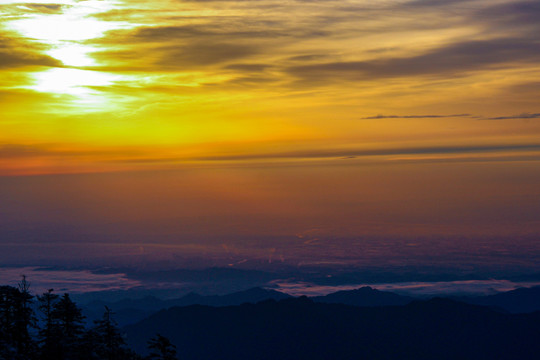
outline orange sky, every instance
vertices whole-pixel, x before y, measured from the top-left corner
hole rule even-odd
[[[3,223],[10,239],[31,223],[37,235],[44,223],[56,224],[58,230],[71,221],[81,227],[72,233],[92,237],[89,227],[105,234],[108,225],[128,228],[134,224],[151,223],[141,234],[149,236],[162,223],[181,239],[197,234],[292,235],[323,228],[322,233],[347,236],[412,234],[421,235],[498,234],[527,236],[540,232],[540,161],[540,7],[537,1],[483,0],[298,1],[58,0],[24,2],[7,0],[0,2],[0,168]],[[131,233],[126,230],[117,238],[126,239]],[[96,178],[97,173],[107,173],[110,177]]]
[[[203,1],[98,1],[50,0],[27,3],[9,0],[0,3],[0,99],[2,106],[0,141],[0,175],[88,172],[177,167],[213,160],[222,161],[284,160],[307,161],[317,154],[333,159],[333,154],[360,155],[373,150],[394,156],[442,158],[484,157],[486,152],[497,157],[527,157],[534,161],[538,157],[540,72],[538,37],[538,3],[525,1],[339,1]]]

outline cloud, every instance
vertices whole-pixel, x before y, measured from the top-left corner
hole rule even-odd
[[[241,76],[230,80],[225,83],[228,85],[248,86],[250,87],[254,85],[258,85],[267,86],[277,82],[280,79],[270,77],[254,76]]]
[[[166,17],[163,13],[149,13],[148,18],[156,17],[154,24],[163,24],[151,26],[139,26],[133,29],[109,31],[105,37],[92,40],[91,44],[108,49],[91,54],[111,70],[123,69],[138,71],[182,71],[186,66],[190,69],[218,65],[242,73],[277,65],[276,59],[288,57],[292,50],[283,50],[291,44],[295,46],[304,40],[309,41],[315,38],[323,38],[331,34],[320,26],[311,26],[311,22],[299,21],[290,14],[283,14],[281,8],[277,17],[275,12],[268,14],[259,14],[260,10],[272,4],[266,1],[252,2],[247,1],[243,3],[234,3],[231,10],[218,15],[218,10],[208,15],[208,9],[216,5],[207,5],[193,2],[193,14],[202,11],[202,15],[183,16],[173,11],[169,12]],[[137,10],[133,9],[123,9],[123,13]],[[97,16],[103,18],[104,13]],[[293,6],[293,11],[299,10]]]
[[[44,157],[62,159],[72,158],[79,159],[92,159],[99,162],[108,163],[143,164],[173,164],[187,161],[244,161],[296,159],[350,159],[362,157],[383,156],[418,155],[440,155],[490,153],[519,153],[540,151],[540,144],[488,145],[442,146],[410,147],[404,147],[373,149],[316,149],[267,153],[254,153],[223,155],[213,155],[193,157],[188,156],[174,157],[156,157],[142,149],[122,148],[70,149],[59,148],[53,144],[35,145],[13,144],[2,144],[0,148],[0,159],[8,159],[15,160],[29,158]]]
[[[239,42],[267,40],[272,41],[287,39],[310,39],[328,35],[328,33],[320,28],[313,28],[308,24],[295,22],[289,16],[282,16],[278,18],[271,16],[262,18],[251,16],[232,15],[214,16],[199,16],[194,23],[194,19],[181,17],[168,20],[169,25],[141,26],[134,29],[110,31],[106,38],[98,40],[113,43],[123,44],[158,43],[165,44],[178,43],[182,41],[197,41],[210,40],[214,42],[220,42],[227,41],[235,43]],[[249,8],[256,11],[259,7],[254,5]]]
[[[528,2],[493,5],[483,1],[463,0],[421,0],[372,4],[326,0],[316,1],[296,1],[276,9],[276,1],[228,1],[227,11],[220,12],[220,1],[193,1],[188,3],[189,13],[166,11],[164,7],[151,8],[147,3],[136,2],[127,7],[96,15],[101,18],[121,20],[127,18],[136,23],[138,18],[145,17],[147,25],[128,30],[115,30],[95,42],[109,49],[92,55],[105,64],[104,70],[181,72],[185,69],[221,70],[216,66],[229,70],[228,76],[235,72],[254,86],[268,82],[244,75],[271,67],[283,85],[287,83],[297,87],[389,78],[417,77],[443,78],[469,75],[477,71],[494,70],[538,63],[540,59],[540,42],[533,32],[521,28],[516,31],[505,31],[513,26],[520,27],[524,18],[532,27],[535,17],[538,5]],[[449,36],[442,34],[441,41],[423,41],[413,44],[391,41],[385,36],[404,34],[432,33],[429,39],[438,37],[440,29],[453,29],[451,33],[467,33],[471,36]],[[383,41],[377,49],[370,39],[377,32]],[[352,45],[362,38],[366,38],[365,46]],[[221,81],[224,86],[234,80],[222,76]],[[471,34],[471,23],[478,30]],[[496,29],[501,28],[500,19],[504,21],[504,29]],[[433,44],[444,44],[436,49]]]
[[[415,147],[376,149],[341,149],[296,151],[271,153],[212,156],[208,156],[196,158],[195,160],[206,160],[210,161],[229,160],[251,160],[274,159],[291,159],[295,158],[299,159],[318,158],[348,158],[373,156],[412,155],[468,154],[490,152],[511,152],[534,151],[540,151],[540,144],[516,144],[514,145],[477,145],[455,146],[423,147]]]
[[[25,157],[42,156],[47,154],[41,147],[24,145],[20,144],[5,144],[0,146],[0,158],[14,158]]]
[[[140,28],[132,34],[132,40],[136,42],[166,42],[175,41],[179,39],[190,39],[195,36],[200,37],[208,37],[226,39],[273,38],[277,36],[293,36],[284,30],[269,24],[263,24],[253,23],[247,18],[243,23],[240,19],[234,18],[230,18],[226,20],[210,19],[211,24],[201,24],[174,26],[169,26],[147,27]]]
[[[441,118],[464,117],[470,117],[473,115],[469,114],[454,114],[450,115],[379,115],[367,117],[362,117],[361,119],[371,120],[374,119],[414,119],[437,118]]]
[[[0,11],[3,16],[7,16],[12,17],[21,18],[25,16],[29,13],[38,14],[59,14],[63,13],[65,7],[70,7],[70,5],[50,3],[49,4],[43,3],[20,3],[0,5]]]
[[[245,58],[258,52],[257,47],[245,44],[237,44],[224,42],[222,43],[192,43],[181,46],[176,46],[164,47],[157,50],[161,53],[160,59],[155,64],[166,67],[202,66],[222,63],[233,60]]]
[[[399,7],[414,8],[437,7],[447,7],[452,6],[456,4],[469,3],[475,2],[478,0],[415,0],[409,1],[398,5]]]
[[[476,13],[476,16],[480,19],[487,19],[493,21],[494,25],[515,28],[527,26],[532,26],[536,29],[540,27],[538,20],[540,16],[540,3],[537,1],[515,1],[493,5],[481,10]]]
[[[486,120],[498,120],[517,119],[539,119],[540,117],[540,113],[522,113],[517,115],[505,116],[493,117],[483,118]]]
[[[267,64],[233,64],[226,66],[225,69],[230,70],[235,70],[245,72],[257,72],[255,73],[264,72],[267,68],[271,67]]]
[[[326,56],[328,55],[318,54],[309,54],[307,55],[299,55],[290,57],[288,60],[293,61],[297,61],[304,62],[309,61],[320,60],[328,57]]]
[[[128,158],[134,156],[139,156],[143,153],[141,150],[129,149],[102,148],[96,149],[64,149],[55,144],[28,145],[26,144],[0,144],[0,159],[15,159],[31,157],[92,157],[99,156]]]
[[[432,76],[443,77],[461,75],[471,72],[497,68],[514,67],[519,63],[540,61],[540,41],[529,41],[519,38],[505,38],[499,39],[476,41],[468,41],[450,44],[417,56],[396,58],[383,58],[367,61],[330,62],[324,63],[294,66],[287,69],[288,73],[299,78],[312,82],[345,81],[365,80],[383,78],[409,77],[416,76]]]
[[[214,65],[225,64],[231,61],[236,61],[247,58],[258,53],[260,48],[256,45],[242,44],[237,44],[230,42],[189,41],[185,43],[171,44],[156,47],[152,46],[140,46],[122,50],[104,51],[91,55],[108,66],[101,66],[95,70],[124,71],[167,72],[182,72],[188,69],[202,68]]]
[[[54,3],[48,4],[32,3],[28,3],[23,5],[25,7],[40,13],[55,14],[62,13],[64,8],[66,7],[66,5],[58,4],[52,4]]]
[[[6,69],[30,66],[37,66],[58,67],[62,66],[61,62],[51,57],[41,53],[41,48],[35,45],[18,40],[11,36],[11,34],[4,32],[0,32],[0,69]]]
[[[150,27],[145,27],[130,31],[120,31],[112,32],[107,38],[96,40],[111,49],[93,54],[97,59],[114,67],[130,70],[155,71],[180,71],[186,68],[197,68],[226,63],[233,61],[242,63],[232,64],[228,70],[235,70],[239,71],[252,70],[256,67],[265,67],[265,64],[243,64],[247,59],[266,50],[264,44],[253,38],[271,38],[275,36],[266,31],[242,31],[242,25],[235,26],[236,22],[229,24],[223,24],[218,21],[215,26],[197,25]]]

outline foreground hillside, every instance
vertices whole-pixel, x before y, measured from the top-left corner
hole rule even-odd
[[[181,359],[405,359],[537,359],[540,352],[540,313],[522,314],[505,314],[483,307],[442,299],[435,299],[423,302],[416,301],[404,306],[367,308],[335,304],[316,303],[306,298],[300,298],[224,307],[193,306],[175,307],[161,311],[138,323],[124,328],[129,346],[138,352],[145,353],[144,343],[157,332],[169,338],[177,347]]]

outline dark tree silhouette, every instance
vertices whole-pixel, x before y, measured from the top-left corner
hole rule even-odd
[[[95,326],[92,330],[98,343],[97,352],[101,359],[115,360],[119,358],[124,351],[125,342],[121,335],[116,322],[112,318],[113,313],[109,307],[105,306],[105,312],[102,319],[94,322]]]
[[[171,343],[169,339],[159,334],[157,334],[148,341],[148,347],[151,352],[150,353],[147,359],[152,360],[177,360],[177,355],[176,346]]]
[[[0,286],[0,359],[11,359],[16,357],[17,352],[16,339],[14,335],[16,326],[16,300],[18,296],[18,289],[10,286]]]
[[[17,288],[10,286],[0,286],[0,359],[19,360],[30,360],[36,357],[36,347],[30,333],[30,328],[35,325],[31,304],[33,297],[29,292],[29,285],[23,275],[23,279]]]
[[[83,316],[80,308],[71,299],[68,293],[65,293],[54,306],[51,314],[53,319],[56,321],[63,335],[69,338],[76,338],[82,334],[84,329],[83,322],[85,317]]]
[[[29,284],[24,276],[18,287],[6,286],[0,286],[0,360],[143,360],[140,356],[125,346],[125,342],[117,326],[112,317],[112,311],[106,307],[106,311],[102,319],[94,322],[94,328],[86,330],[83,323],[84,319],[81,310],[71,299],[67,293],[60,297],[54,293],[52,288],[38,297],[38,308],[41,313],[41,319],[38,331],[31,331],[32,328],[38,328],[38,323],[33,310],[32,304],[34,296],[29,293]]]
[[[58,336],[58,347],[57,360],[65,360],[78,359],[77,353],[80,352],[84,331],[83,321],[85,317],[82,314],[81,310],[71,299],[69,294],[65,293],[54,305],[51,313],[51,317],[53,322],[53,331],[54,337]]]
[[[36,327],[36,319],[32,307],[34,296],[29,293],[30,285],[27,281],[25,275],[22,275],[21,281],[18,285],[18,289],[16,305],[15,333],[18,353],[21,359],[29,360],[35,357],[37,348],[30,334],[30,329]]]
[[[77,360],[143,360],[140,356],[125,346],[125,342],[115,321],[112,316],[114,314],[109,308],[105,306],[105,312],[101,320],[94,321],[94,326],[85,332],[78,347],[78,356]]]
[[[43,326],[39,331],[39,342],[41,346],[41,359],[46,360],[53,360],[57,358],[60,351],[59,344],[59,338],[60,336],[56,322],[53,316],[53,310],[59,298],[59,295],[53,293],[54,289],[49,289],[48,291],[37,297],[39,305],[38,307],[42,314]]]

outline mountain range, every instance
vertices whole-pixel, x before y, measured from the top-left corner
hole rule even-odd
[[[125,299],[114,302],[99,301],[95,300],[83,305],[84,312],[90,322],[97,319],[101,318],[105,305],[114,311],[116,320],[120,326],[136,323],[157,311],[177,306],[204,305],[217,307],[239,305],[246,303],[255,303],[265,300],[284,300],[292,296],[272,289],[252,288],[247,290],[224,295],[211,295],[207,296],[191,293],[179,298],[166,300],[151,296],[138,299]],[[518,313],[524,313],[540,311],[540,286],[530,288],[523,288],[493,295],[473,297],[454,297],[455,300],[472,304],[488,306],[499,312]],[[411,303],[416,298],[378,290],[367,286],[353,290],[340,291],[323,296],[311,297],[313,301],[319,303],[329,303],[368,307],[379,306],[399,306]]]
[[[217,307],[198,305],[175,307],[160,311],[141,321],[123,328],[128,344],[135,350],[144,354],[146,341],[157,332],[167,337],[176,345],[181,359],[261,359],[311,359],[413,359],[417,360],[430,359],[537,359],[540,352],[540,312],[525,314],[510,314],[499,312],[487,307],[439,298],[423,301],[413,301],[406,305],[394,306],[361,307],[341,304],[319,303],[304,297],[279,300],[269,300],[253,304]]]
[[[178,299],[160,299],[156,297],[149,296],[139,299],[125,299],[114,302],[108,302],[96,300],[86,304],[83,308],[85,315],[91,321],[101,318],[105,306],[115,311],[115,319],[121,326],[133,323],[143,319],[148,316],[157,311],[175,306],[204,305],[217,307],[222,306],[239,305],[245,303],[256,303],[265,300],[273,299],[278,300],[289,298],[292,296],[274,290],[259,288],[259,287],[224,295],[211,295],[205,296],[194,293],[190,293]]]
[[[536,311],[540,311],[540,286],[535,287],[525,288],[519,288],[511,291],[498,293],[493,295],[474,297],[465,297],[457,298],[458,300],[474,304],[489,306],[495,308],[503,309],[511,313],[527,313]]]

